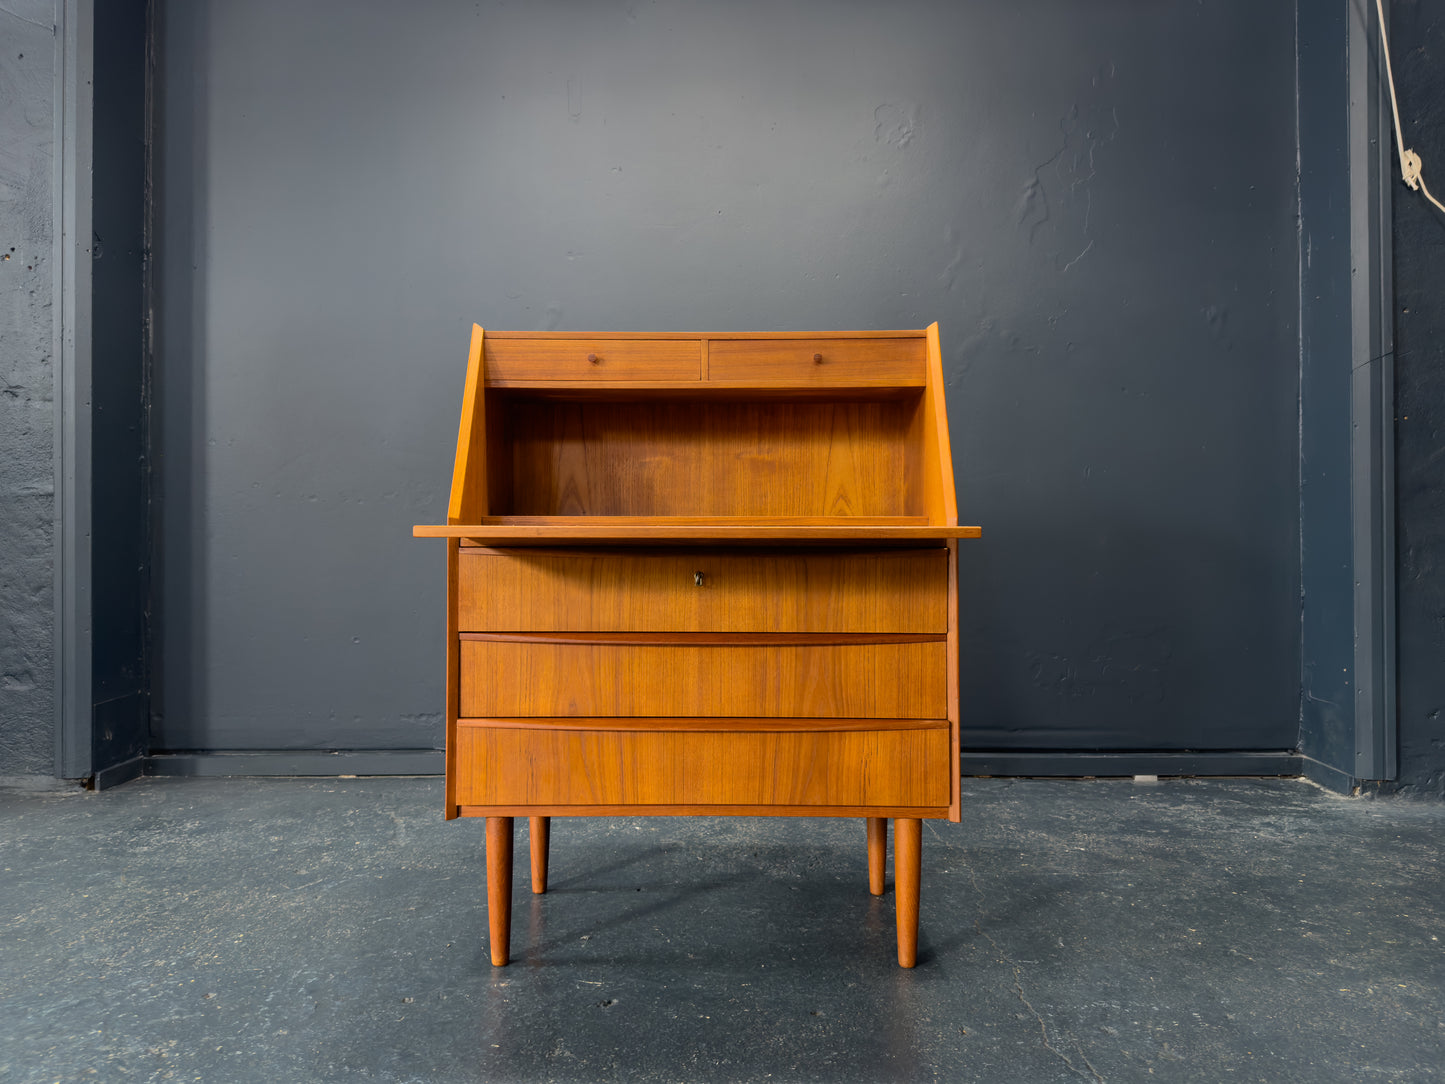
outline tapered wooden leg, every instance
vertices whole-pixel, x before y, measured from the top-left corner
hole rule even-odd
[[[509,963],[513,861],[513,817],[487,817],[486,824],[487,888],[491,962],[495,966],[505,966]]]
[[[885,891],[887,836],[887,818],[866,818],[869,885],[870,894],[881,896]]]
[[[912,818],[894,818],[895,898],[899,966],[911,969],[916,965],[921,865],[921,820]]]
[[[542,894],[546,893],[549,850],[550,817],[534,816],[529,819],[529,840],[532,886],[533,894]]]

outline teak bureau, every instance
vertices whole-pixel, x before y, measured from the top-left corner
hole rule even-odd
[[[566,815],[761,815],[866,817],[870,891],[883,894],[887,818],[894,818],[898,958],[904,968],[916,962],[922,818],[959,819],[957,544],[980,529],[958,526],[936,324],[926,330],[720,335],[472,332],[447,525],[415,527],[415,535],[448,540],[446,817],[485,816],[491,959],[498,966],[509,962],[513,817],[530,816],[533,892],[545,892],[550,817]]]

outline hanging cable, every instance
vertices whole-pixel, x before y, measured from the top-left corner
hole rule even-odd
[[[1383,8],[1383,0],[1376,0],[1377,13],[1382,46],[1382,52],[1390,95],[1394,122],[1395,138],[1403,180],[1413,190],[1418,190],[1444,214],[1445,206],[1431,194],[1423,179],[1420,158],[1412,149],[1407,149],[1404,143],[1393,76]]]

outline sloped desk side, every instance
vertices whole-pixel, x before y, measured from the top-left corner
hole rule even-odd
[[[866,820],[870,891],[883,894],[888,818],[895,821],[895,883],[899,964],[915,964],[923,818],[959,820],[957,545],[980,529],[958,526],[937,330],[702,335],[485,332],[473,327],[447,524],[414,527],[414,535],[447,540],[446,815],[486,817],[489,919],[493,964],[509,960],[513,817],[530,816],[533,890],[545,892],[551,816],[737,815],[862,817]]]

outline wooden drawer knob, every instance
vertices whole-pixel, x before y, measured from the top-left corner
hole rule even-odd
[[[813,353],[813,360],[815,364],[821,364],[824,360],[821,353]]]
[[[593,353],[589,353],[587,356],[587,361],[592,364],[599,364],[599,358],[597,354]]]

